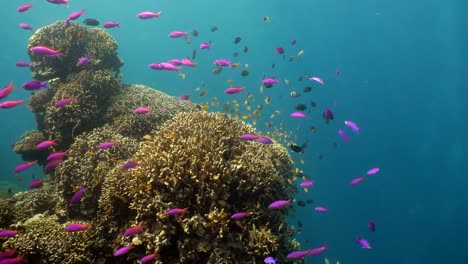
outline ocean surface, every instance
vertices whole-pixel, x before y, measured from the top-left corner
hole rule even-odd
[[[307,248],[327,244],[329,249],[321,255],[307,258],[307,263],[323,263],[325,257],[334,262],[362,264],[468,263],[468,159],[467,155],[468,41],[467,1],[340,0],[252,1],[181,0],[177,1],[71,0],[69,6],[51,4],[44,0],[30,0],[34,7],[22,14],[15,11],[22,1],[3,1],[1,11],[0,87],[4,87],[12,80],[16,87],[8,100],[28,99],[30,92],[22,89],[21,84],[32,79],[29,70],[15,66],[16,61],[29,61],[26,49],[28,38],[35,32],[22,29],[17,24],[25,21],[36,29],[59,20],[63,20],[72,12],[86,8],[85,15],[76,21],[81,24],[84,18],[94,18],[102,22],[113,20],[120,22],[120,28],[106,29],[117,41],[119,55],[126,63],[121,69],[123,82],[143,84],[177,97],[187,92],[193,102],[208,105],[214,101],[224,103],[234,100],[245,101],[247,94],[252,94],[257,105],[269,96],[272,102],[265,105],[255,127],[263,132],[278,130],[286,134],[292,133],[291,141],[299,145],[308,142],[304,154],[291,152],[298,168],[315,181],[315,185],[306,192],[299,187],[296,200],[313,199],[315,204],[295,208],[289,217],[292,225],[302,222],[302,232],[295,237]],[[44,176],[37,166],[18,176],[12,173],[14,167],[23,160],[12,151],[11,145],[25,132],[36,128],[34,117],[25,104],[11,109],[0,109],[0,191],[5,194],[10,187],[15,192],[27,190],[32,175]],[[173,72],[161,72],[148,69],[149,63],[190,56],[195,48],[197,67],[185,69],[186,81]],[[244,66],[248,64],[249,75],[242,78],[240,69],[224,71],[217,76],[212,73],[214,59],[227,58]],[[167,36],[173,30],[190,31],[194,29],[199,32],[199,37],[191,36],[191,44],[182,39],[172,39]],[[276,76],[281,83],[261,93],[259,87],[264,76]],[[349,182],[374,167],[380,167],[380,172],[351,187]],[[307,106],[306,119],[294,119],[289,115],[300,102]],[[244,86],[245,92],[233,95],[224,95],[227,80],[233,80],[231,85]],[[136,14],[143,11],[162,11],[160,19],[138,20]],[[334,119],[326,125],[321,115],[327,106],[334,112]],[[361,235],[371,243],[372,249],[363,249],[353,240]],[[344,120],[352,120],[360,126],[361,132],[356,134],[345,126]],[[351,139],[347,143],[336,133],[340,129],[344,129]],[[324,85],[307,80],[306,76],[320,76],[324,81]],[[366,224],[371,219],[376,221],[376,231],[371,234]],[[199,43],[212,41],[211,50],[199,50]],[[313,210],[318,205],[326,206],[330,211],[321,214]],[[276,53],[276,47],[284,47],[284,55]],[[303,93],[304,86],[313,86],[310,93]],[[252,123],[255,116],[251,115],[244,121]],[[291,91],[297,91],[301,96],[291,97]],[[199,96],[201,90],[209,91],[203,97]],[[212,106],[208,111],[223,111]],[[236,37],[242,38],[238,44],[233,43]],[[210,31],[213,26],[219,27],[216,32]],[[248,53],[243,52],[243,46],[248,46]],[[298,60],[297,55],[302,49],[303,53]],[[203,81],[205,86],[196,91]],[[253,112],[243,111],[240,116]],[[302,74],[304,81],[297,81]]]

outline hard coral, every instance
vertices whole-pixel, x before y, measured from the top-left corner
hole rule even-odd
[[[87,29],[73,22],[67,27],[64,21],[59,21],[53,24],[48,25],[37,30],[29,39],[27,49],[33,63],[31,68],[33,78],[40,80],[46,80],[58,77],[64,81],[68,74],[78,72],[84,69],[93,70],[104,70],[117,71],[124,63],[117,57],[117,43],[107,32],[101,29]],[[36,46],[47,46],[60,51],[61,57],[47,57],[39,54],[35,54],[30,51],[30,48]],[[88,55],[92,60],[83,66],[77,66],[78,59]]]
[[[141,148],[132,159],[138,161],[141,166],[107,177],[122,182],[107,189],[107,199],[101,199],[100,203],[105,204],[114,212],[129,206],[131,215],[137,215],[132,223],[142,223],[147,229],[140,239],[148,251],[157,251],[163,263],[244,263],[261,262],[266,255],[272,253],[281,257],[298,247],[291,242],[292,234],[286,226],[285,212],[267,209],[269,202],[278,199],[292,199],[292,164],[285,148],[278,145],[262,145],[261,143],[241,140],[239,136],[245,133],[255,133],[254,129],[241,121],[230,118],[226,114],[198,112],[179,113],[155,132],[153,140],[142,144]],[[187,213],[177,217],[166,216],[166,211],[174,207],[187,208]],[[231,214],[241,210],[250,211],[249,216],[240,222],[229,218]]]
[[[36,146],[38,144],[46,139],[43,134],[38,131],[32,130],[33,131],[28,131],[24,133],[21,137],[19,141],[14,144],[14,151],[22,156],[23,160],[32,161],[36,160],[40,160],[42,164],[44,160],[44,156],[48,152],[45,150],[38,150]]]

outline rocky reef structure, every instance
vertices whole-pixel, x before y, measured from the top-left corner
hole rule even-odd
[[[295,192],[293,183],[292,163],[286,148],[277,143],[268,144],[240,139],[240,135],[257,133],[252,126],[221,113],[208,113],[196,110],[195,105],[142,85],[124,84],[113,75],[122,63],[116,54],[117,43],[102,29],[86,29],[72,22],[69,27],[65,27],[63,20],[38,30],[31,38],[27,48],[38,45],[51,46],[62,51],[62,58],[44,58],[34,54],[29,54],[36,66],[32,69],[34,78],[45,80],[51,78],[50,87],[31,96],[29,107],[36,116],[38,131],[28,132],[14,148],[25,157],[35,154],[34,158],[44,160],[50,152],[37,152],[35,145],[43,139],[57,139],[55,150],[67,151],[67,156],[56,168],[47,171],[47,179],[41,188],[0,199],[0,229],[11,229],[19,231],[15,236],[0,239],[0,249],[5,250],[14,249],[30,263],[135,263],[146,254],[158,254],[153,263],[262,263],[266,256],[273,255],[284,263],[293,263],[284,257],[290,252],[298,249],[299,245],[293,238],[294,229],[286,223],[287,210],[275,210],[267,208],[271,201],[292,199]],[[76,67],[76,59],[88,54],[97,61],[81,68]],[[79,232],[66,232],[64,226],[70,223],[80,223],[88,227]],[[123,246],[131,247],[130,251],[122,256],[112,256],[116,249]],[[123,236],[124,230],[137,225],[142,228],[132,236]],[[71,103],[62,107],[54,107],[54,102],[64,98],[73,98]],[[86,188],[81,198],[71,204],[71,199],[82,186]],[[151,112],[144,114],[132,113],[137,106],[150,108]],[[247,212],[247,217],[233,220],[230,215],[241,211]],[[180,215],[167,215],[169,209],[180,208],[185,212]],[[113,146],[106,148],[98,147],[102,142],[111,142]],[[126,167],[127,162],[132,162],[134,166]]]

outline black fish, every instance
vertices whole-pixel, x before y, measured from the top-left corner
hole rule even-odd
[[[83,23],[90,26],[98,26],[100,24],[98,20],[92,18],[88,18],[84,20]]]
[[[298,153],[302,153],[300,154],[304,153],[305,149],[307,146],[307,142],[306,142],[301,146],[299,146],[295,144],[290,144],[289,147],[292,151]]]
[[[303,92],[305,92],[306,93],[311,91],[312,89],[312,87],[308,86],[307,86],[303,88]]]
[[[249,72],[247,70],[243,70],[241,73],[241,76],[245,76],[249,75]]]
[[[198,31],[195,29],[192,30],[192,35],[195,37],[199,36],[198,35]]]
[[[307,108],[305,104],[297,104],[296,106],[295,104],[295,109],[299,111],[305,111]]]
[[[247,53],[249,49],[248,46],[244,46],[243,51],[245,53]]]
[[[241,40],[241,38],[240,37],[236,37],[234,40],[234,44],[238,44]]]
[[[212,28],[211,26],[211,32],[214,32],[218,30],[218,27],[217,26],[213,26]]]

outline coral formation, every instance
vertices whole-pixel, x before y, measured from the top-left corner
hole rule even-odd
[[[29,161],[39,160],[39,164],[44,164],[44,157],[47,153],[47,150],[38,150],[36,146],[38,144],[46,139],[43,134],[38,131],[32,130],[33,131],[28,131],[23,134],[18,142],[15,143],[13,147],[14,151],[22,156],[22,160]]]
[[[124,63],[117,57],[117,43],[104,29],[87,29],[72,21],[67,28],[64,21],[59,21],[53,24],[48,25],[37,30],[29,39],[27,49],[33,63],[31,68],[33,78],[40,80],[49,80],[57,77],[63,80],[71,73],[75,73],[85,69],[93,71],[96,70],[104,70],[117,71]],[[61,57],[47,57],[42,55],[31,53],[30,48],[36,46],[47,46],[60,51]],[[78,59],[88,55],[92,60],[83,66],[77,66]]]

